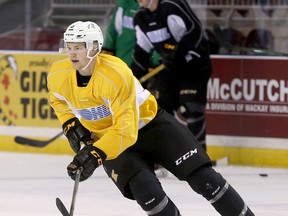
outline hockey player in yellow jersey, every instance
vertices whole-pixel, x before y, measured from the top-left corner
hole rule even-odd
[[[48,76],[49,101],[63,127],[63,131],[75,153],[73,160],[68,166],[67,170],[70,177],[75,180],[76,172],[81,169],[80,182],[89,178],[97,167],[103,164],[105,171],[126,198],[136,200],[147,215],[162,216],[177,216],[181,215],[177,207],[166,194],[154,172],[154,164],[158,163],[162,165],[180,180],[186,181],[194,191],[205,197],[220,214],[229,216],[244,215],[249,216],[254,215],[239,195],[225,179],[211,167],[211,162],[205,151],[186,127],[182,125],[172,116],[159,107],[154,97],[142,87],[129,68],[123,61],[116,57],[100,53],[103,43],[102,31],[96,23],[88,21],[84,22],[79,21],[70,25],[65,32],[60,50],[67,51],[69,58],[53,63]],[[193,203],[191,199],[191,211],[193,211]]]

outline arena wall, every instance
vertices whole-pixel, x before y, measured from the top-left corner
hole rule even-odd
[[[216,55],[212,57],[213,67],[213,74],[208,86],[207,121],[207,134],[208,152],[212,159],[217,159],[228,156],[230,164],[278,167],[288,167],[288,135],[287,131],[288,119],[288,75],[287,71],[288,65],[288,58],[280,57],[242,56],[232,56]],[[17,144],[14,140],[16,136],[28,137],[37,140],[48,140],[61,132],[61,126],[47,100],[47,73],[52,62],[65,58],[67,56],[52,52],[0,51],[0,151],[8,151],[59,154],[73,154],[66,139],[63,135],[44,147],[35,147]]]

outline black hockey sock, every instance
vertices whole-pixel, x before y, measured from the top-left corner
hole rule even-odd
[[[146,211],[147,215],[152,216],[181,216],[180,212],[179,211],[175,205],[170,199],[169,197],[165,196],[161,203],[157,204],[159,205],[155,207],[151,210],[150,211]],[[163,210],[159,211],[161,207],[161,209]],[[160,208],[157,207],[159,206]],[[159,213],[156,213],[157,212]]]
[[[133,195],[137,202],[146,213],[147,215],[156,216],[180,216],[179,211],[175,205],[167,196],[163,190],[159,181],[156,177],[154,173],[147,170],[142,170],[135,174],[131,179],[129,183],[129,187]]]
[[[200,194],[207,199],[218,212],[223,216],[254,216],[254,215],[237,192],[227,182],[222,176],[209,166],[201,167],[190,175],[186,179],[189,184],[194,191]]]
[[[253,212],[250,210],[243,200],[239,195],[234,189],[233,187],[226,182],[225,186],[221,189],[218,194],[214,199],[210,200],[209,201],[216,210],[223,216],[254,216]],[[224,193],[221,197],[221,190]]]

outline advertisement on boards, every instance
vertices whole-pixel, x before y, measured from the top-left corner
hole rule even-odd
[[[54,62],[65,58],[68,56],[54,52],[38,52],[16,51],[1,51],[0,54],[0,139],[0,150],[5,151],[37,152],[46,153],[64,153],[69,152],[69,145],[65,139],[59,137],[53,145],[47,145],[47,148],[29,146],[18,144],[15,140],[16,136],[26,137],[38,140],[47,140],[52,138],[62,130],[59,122],[53,110],[49,104],[47,97],[47,77],[50,66]]]
[[[208,134],[223,135],[262,137],[288,138],[287,128],[288,124],[288,58],[256,57],[242,57],[216,58],[213,59],[213,75],[208,84],[208,102],[206,107],[208,122]]]

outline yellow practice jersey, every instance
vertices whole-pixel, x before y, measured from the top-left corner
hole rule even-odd
[[[76,116],[86,128],[96,135],[95,141],[94,145],[106,153],[108,160],[115,158],[125,150],[136,142],[138,135],[138,130],[144,126],[156,116],[157,110],[157,102],[150,92],[144,89],[139,82],[133,75],[128,66],[120,59],[111,55],[99,54],[96,59],[95,67],[87,87],[77,87],[77,81],[76,72],[73,68],[70,59],[66,59],[53,63],[49,72],[48,77],[49,101],[62,125],[68,120]]]

